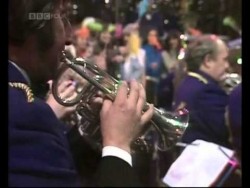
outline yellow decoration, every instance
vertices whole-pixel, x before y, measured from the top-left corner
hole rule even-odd
[[[188,72],[188,74],[189,76],[197,78],[197,79],[205,84],[208,84],[208,80],[201,75],[197,73],[193,72]]]
[[[10,82],[8,83],[10,87],[16,88],[20,89],[24,91],[27,97],[27,101],[30,103],[34,101],[34,96],[32,90],[31,91],[30,87],[23,83],[14,82]]]
[[[141,48],[141,40],[138,33],[134,32],[132,33],[131,33],[128,39],[128,45],[129,53],[132,54],[136,54],[138,53],[140,48]]]

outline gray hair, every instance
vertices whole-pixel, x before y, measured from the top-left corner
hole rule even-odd
[[[199,70],[200,66],[204,61],[205,57],[210,54],[210,58],[216,58],[216,57],[218,53],[218,47],[217,42],[219,38],[217,36],[213,35],[204,35],[199,37],[190,43],[186,51],[185,60],[187,64],[187,68],[189,72],[190,71],[195,72]]]

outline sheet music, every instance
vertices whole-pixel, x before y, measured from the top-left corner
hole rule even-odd
[[[171,187],[208,187],[212,185],[220,175],[223,171],[230,160],[234,155],[234,151],[229,149],[210,142],[208,142],[201,140],[196,140],[186,147],[181,154],[171,166],[163,179],[164,183]],[[224,153],[221,151],[223,149]]]

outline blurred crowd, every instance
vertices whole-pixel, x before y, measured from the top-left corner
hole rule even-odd
[[[136,80],[142,84],[146,91],[147,101],[156,107],[163,110],[173,112],[181,108],[187,108],[191,114],[190,122],[191,128],[187,130],[182,141],[189,144],[198,138],[241,151],[239,141],[241,135],[239,126],[237,129],[237,134],[233,137],[238,140],[238,145],[229,141],[235,130],[228,130],[226,120],[224,117],[227,112],[228,98],[233,89],[241,83],[241,49],[239,44],[234,47],[230,47],[227,44],[229,40],[211,33],[203,33],[196,28],[191,24],[185,23],[186,32],[182,32],[174,28],[169,30],[163,34],[158,34],[163,32],[153,25],[141,25],[140,21],[130,23],[126,25],[107,23],[93,17],[89,17],[84,19],[81,23],[73,28],[72,43],[64,48],[74,57],[80,57],[85,58],[107,72],[113,77],[118,80],[125,80],[129,83],[132,80]],[[177,158],[182,150],[176,149],[163,152],[151,148],[150,152],[136,152],[133,159],[139,175],[144,183],[151,186],[158,185],[161,179],[170,166]],[[211,68],[210,65],[201,65],[208,60],[203,59],[210,52],[216,51],[216,47],[211,44],[216,40],[220,40],[225,45],[223,61]],[[204,84],[217,82],[214,86],[201,92],[200,86],[196,86],[196,81],[189,80],[191,77],[200,80]],[[155,134],[153,130],[146,135],[149,139],[153,146]],[[241,119],[240,113],[238,118]],[[196,124],[201,127],[197,128]],[[240,100],[239,95],[237,100]]]
[[[72,26],[72,43],[65,46],[65,50],[69,52],[74,57],[80,57],[85,58],[94,63],[99,67],[107,72],[118,80],[123,80],[130,81],[134,79],[140,82],[146,89],[148,102],[152,103],[156,106],[168,110],[173,110],[172,105],[174,96],[174,92],[187,71],[186,63],[184,59],[186,50],[189,44],[200,36],[205,35],[198,30],[187,26],[187,32],[182,33],[176,29],[171,29],[163,34],[159,35],[159,31],[157,27],[151,25],[141,26],[139,21],[125,25],[101,22],[101,20],[91,17],[86,17],[80,24]],[[238,62],[241,60],[241,48],[229,48],[229,62],[230,66],[225,70],[225,79],[221,80],[221,84],[230,84],[227,79],[232,73],[236,73],[230,77],[241,80],[241,63]],[[230,42],[226,38],[225,43]],[[234,79],[231,84],[234,84]]]

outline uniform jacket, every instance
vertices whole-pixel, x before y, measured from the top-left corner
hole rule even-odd
[[[8,164],[9,174],[8,183],[10,187],[78,187],[84,185],[84,180],[79,178],[72,155],[70,151],[69,143],[67,138],[65,125],[57,119],[51,108],[43,101],[35,97],[33,102],[27,102],[32,97],[25,95],[29,92],[26,92],[22,89],[9,86],[9,96],[8,100],[9,104],[8,124],[9,160]],[[128,163],[117,157],[103,157],[98,167],[94,184],[98,186],[127,186],[138,185],[133,174],[133,170]],[[15,66],[9,63],[9,83],[15,82],[28,84],[23,76]]]
[[[229,132],[228,128],[225,123],[225,111],[228,104],[228,95],[224,92],[216,81],[208,75],[200,71],[196,73],[191,72],[186,76],[182,82],[177,90],[174,101],[174,109],[181,107],[186,107],[190,113],[190,117],[189,126],[183,136],[183,142],[191,143],[193,141],[197,139],[202,139],[206,141],[213,142],[226,147],[231,147],[228,141],[229,137]]]

